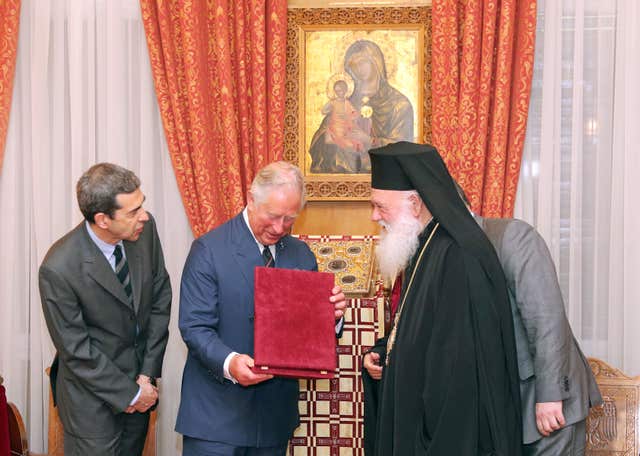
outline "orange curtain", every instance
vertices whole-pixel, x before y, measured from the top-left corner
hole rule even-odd
[[[236,214],[246,202],[246,192],[257,170],[271,161],[281,158],[283,153],[286,28],[287,0],[140,0],[156,91],[168,146],[181,195],[194,235],[199,236]]]
[[[474,211],[486,216],[511,217],[513,212],[526,126],[533,68],[536,12],[536,0],[432,0],[432,134],[434,144],[442,154],[452,173],[468,194]]]
[[[0,0],[0,169],[1,171],[4,154],[4,148],[7,134],[13,87],[17,50],[20,10],[20,0]]]

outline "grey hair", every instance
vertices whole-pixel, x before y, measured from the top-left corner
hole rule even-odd
[[[260,205],[273,190],[286,186],[289,186],[298,191],[301,199],[300,209],[302,209],[306,201],[306,195],[302,173],[298,167],[290,163],[283,161],[278,161],[269,164],[258,171],[250,187],[250,191],[256,204]]]
[[[412,190],[408,190],[404,192],[406,200],[409,201],[413,195],[414,196],[417,197],[419,201],[420,200],[421,202],[421,197],[418,191],[414,189]]]
[[[80,178],[77,183],[76,190],[79,207],[85,219],[91,223],[95,223],[95,215],[98,213],[104,213],[112,218],[116,210],[120,208],[116,200],[117,194],[125,194],[132,193],[140,187],[140,180],[133,172],[115,164],[107,163],[99,163],[88,169]]]
[[[400,192],[403,193],[404,199],[403,197],[403,202],[406,206],[404,207],[410,206],[412,202],[412,196],[416,198],[419,204],[424,205],[424,207],[428,209],[426,205],[418,191],[414,189],[410,190],[402,191]]]

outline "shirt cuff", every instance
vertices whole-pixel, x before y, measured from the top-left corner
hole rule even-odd
[[[223,374],[226,379],[230,380],[234,384],[238,383],[236,379],[233,377],[229,371],[229,366],[230,362],[233,357],[234,356],[238,354],[237,352],[231,352],[226,358],[223,365]]]
[[[132,406],[137,402],[141,394],[141,390],[142,390],[141,386],[140,386],[138,391],[134,398],[132,400],[129,405]]]

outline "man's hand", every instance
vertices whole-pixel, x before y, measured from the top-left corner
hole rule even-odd
[[[549,436],[552,432],[561,428],[565,425],[565,421],[562,410],[562,401],[558,401],[556,402],[550,402],[536,403],[536,421],[539,432],[545,437]]]
[[[345,296],[341,289],[339,286],[335,286],[332,290],[332,295],[330,298],[330,302],[334,304],[335,315],[335,319],[338,320],[344,316],[345,310],[347,305]]]
[[[363,364],[366,369],[371,377],[376,380],[381,380],[383,368],[380,364],[380,354],[375,352],[369,352],[364,355],[364,359]]]
[[[156,387],[151,384],[147,376],[146,381],[144,379],[138,378],[137,382],[140,386],[141,390],[140,395],[137,401],[125,411],[128,413],[132,413],[134,412],[129,410],[133,407],[137,412],[143,413],[147,411],[147,410],[154,405],[158,398],[158,392]]]
[[[248,386],[262,382],[273,378],[273,375],[267,374],[255,374],[250,368],[254,366],[254,359],[245,354],[236,354],[231,359],[229,363],[229,373],[243,386]]]
[[[151,378],[143,374],[139,374],[136,381],[140,386],[143,383],[151,383]]]

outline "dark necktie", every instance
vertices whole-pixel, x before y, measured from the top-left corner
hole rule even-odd
[[[270,250],[269,246],[265,246],[263,249],[262,253],[262,257],[264,262],[265,267],[275,267],[275,262]]]
[[[132,289],[129,271],[128,263],[122,252],[122,248],[120,245],[116,245],[114,251],[115,263],[115,272],[120,282],[121,282],[128,297],[131,301],[132,293]]]

